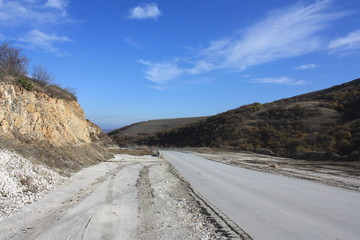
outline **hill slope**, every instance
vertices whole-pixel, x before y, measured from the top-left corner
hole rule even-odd
[[[195,117],[193,118],[183,118],[167,119],[153,120],[145,121],[126,126],[119,129],[114,130],[108,133],[109,136],[116,141],[119,145],[125,145],[134,141],[134,139],[145,136],[162,132],[163,131],[185,126],[205,119],[208,117]]]
[[[360,78],[353,81],[326,89],[265,104],[255,103],[248,105],[219,114],[197,123],[163,132],[147,137],[137,139],[137,144],[184,147],[200,147],[204,146],[247,150],[283,156],[309,159],[359,159],[360,155]]]
[[[62,174],[67,175],[89,165],[108,159],[111,155],[104,146],[104,141],[107,137],[101,132],[100,128],[90,121],[85,119],[83,110],[78,103],[75,96],[60,87],[53,85],[41,85],[32,79],[27,77],[15,77],[8,75],[0,74],[0,150],[9,150],[17,153],[29,159],[33,162],[43,164]]]

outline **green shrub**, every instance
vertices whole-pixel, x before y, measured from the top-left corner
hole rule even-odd
[[[0,70],[0,81],[3,81],[4,76],[6,75],[5,72]]]
[[[29,91],[33,90],[34,88],[34,86],[32,82],[28,78],[24,77],[20,78],[17,78],[16,81],[22,85],[22,87]]]
[[[46,93],[50,96],[56,98],[68,100],[75,101],[77,101],[76,93],[74,89],[64,88],[61,87],[55,84],[52,84],[44,87]]]

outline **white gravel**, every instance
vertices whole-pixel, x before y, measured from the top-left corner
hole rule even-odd
[[[27,159],[16,153],[6,150],[0,150],[0,220],[9,215],[26,204],[30,204],[44,196],[44,192],[54,188],[54,186],[63,182],[66,178],[61,176],[55,172],[41,165],[37,165],[32,163]]]

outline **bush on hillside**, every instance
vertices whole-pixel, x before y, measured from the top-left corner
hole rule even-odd
[[[29,91],[32,91],[34,88],[34,86],[31,80],[31,79],[24,77],[19,77],[21,78],[17,78],[16,81],[25,89]]]
[[[51,84],[54,78],[47,70],[44,66],[35,66],[31,78],[26,76],[27,70],[26,70],[29,59],[21,53],[21,49],[15,47],[11,47],[10,43],[5,42],[0,45],[0,81],[5,82],[14,82],[18,84],[25,89],[29,91],[35,91],[44,93],[52,97],[66,100],[77,101],[76,93],[75,89],[67,88],[63,88],[55,84]]]
[[[27,67],[29,60],[26,56],[22,55],[21,50],[21,49],[13,47],[11,47],[11,44],[7,42],[3,42],[0,46],[0,69],[3,73],[15,76],[21,76],[26,75],[27,71]]]
[[[46,67],[39,65],[34,67],[32,75],[32,79],[42,85],[48,85],[53,81],[54,77],[47,71]]]

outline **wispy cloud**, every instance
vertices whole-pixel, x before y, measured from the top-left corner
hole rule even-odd
[[[54,45],[59,43],[70,42],[69,38],[56,33],[57,26],[75,22],[67,15],[67,9],[69,0],[0,0],[0,35],[2,35],[2,40],[8,40],[16,42],[26,48],[35,49],[39,49],[61,56],[67,55]],[[48,28],[52,28],[52,34],[46,33]]]
[[[301,65],[294,67],[294,69],[299,70],[307,70],[316,68],[319,66],[316,64],[304,64],[306,65]]]
[[[177,64],[174,62],[163,62],[153,63],[149,61],[140,60],[139,62],[140,62],[145,65],[149,67],[148,68],[145,72],[145,78],[155,83],[160,84],[168,81],[169,80],[176,78],[184,74],[184,73],[188,70],[179,68]]]
[[[54,34],[49,34],[42,32],[38,30],[33,30],[29,32],[28,32],[25,36],[19,39],[20,42],[25,43],[28,48],[36,49],[40,49],[49,52],[54,53],[60,56],[66,55],[68,55],[61,52],[60,51],[55,45],[56,43],[60,43],[71,42],[71,41],[68,37],[64,36],[58,36]]]
[[[249,82],[258,83],[272,84],[285,85],[301,85],[305,84],[305,81],[303,80],[296,80],[292,78],[283,76],[282,77],[278,77],[258,78],[253,79]]]
[[[46,7],[58,9],[62,11],[66,11],[66,7],[68,3],[66,0],[47,0],[47,2],[45,4]]]
[[[330,41],[328,48],[333,52],[347,52],[352,51],[356,49],[360,49],[360,29],[357,30],[352,32],[347,35],[348,36],[343,37]]]
[[[142,50],[142,47],[139,45],[141,44],[139,44],[130,38],[126,38],[125,41],[130,47],[133,47],[139,50]]]
[[[309,5],[303,5],[299,4],[286,8],[270,12],[265,18],[259,21],[248,28],[242,31],[242,34],[213,41],[207,47],[202,49],[198,54],[190,59],[186,59],[176,58],[176,61],[171,60],[160,62],[155,62],[143,61],[147,67],[145,78],[153,82],[163,83],[182,76],[202,74],[217,69],[227,69],[241,71],[253,66],[288,58],[301,56],[324,48],[321,42],[320,37],[321,32],[327,27],[330,22],[350,14],[347,12],[339,12],[330,11],[331,0],[319,0],[314,3]]]
[[[0,29],[10,26],[11,27],[21,25],[30,25],[34,26],[54,24],[61,24],[72,21],[67,15],[66,12],[67,1],[61,0],[49,0],[45,2],[43,1],[2,0],[0,3],[0,22],[1,26]]]
[[[157,19],[161,14],[161,12],[156,3],[146,3],[148,4],[143,4],[135,7],[129,10],[129,18],[136,19]]]

